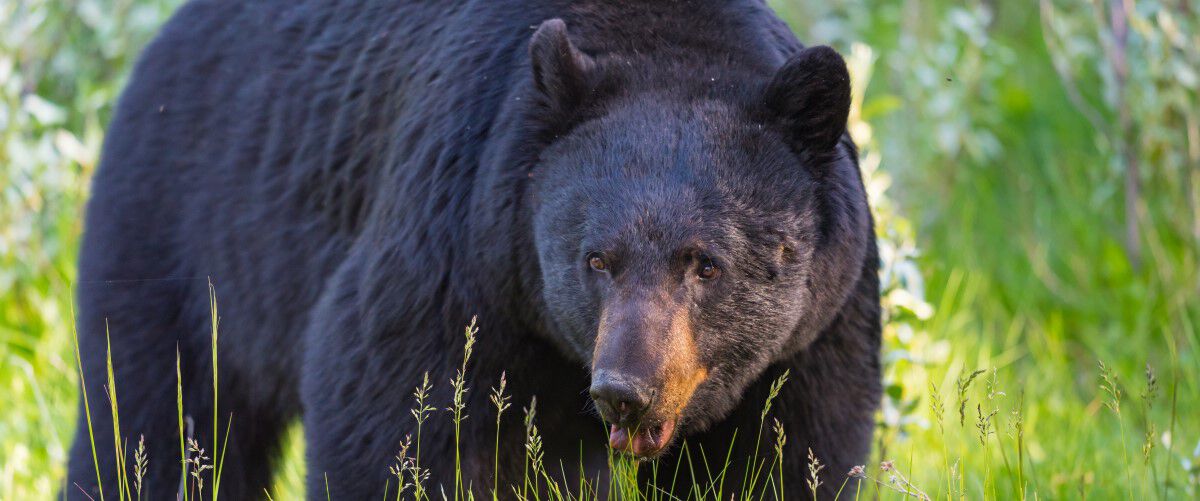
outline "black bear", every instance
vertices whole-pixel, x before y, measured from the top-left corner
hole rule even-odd
[[[144,436],[150,462],[142,494],[149,499],[173,498],[182,485],[176,395],[177,352],[187,435],[212,452],[214,428],[225,446],[219,495],[236,500],[263,496],[286,428],[299,419],[305,428],[309,496],[359,500],[383,495],[393,457],[406,435],[415,434],[413,389],[428,372],[438,413],[423,424],[420,464],[432,472],[428,485],[454,486],[456,432],[443,411],[463,356],[463,327],[477,314],[479,339],[467,371],[466,418],[457,438],[463,483],[479,493],[521,481],[524,431],[519,410],[508,411],[500,429],[499,472],[493,472],[494,413],[487,394],[504,372],[516,409],[536,398],[546,465],[581,465],[589,476],[602,469],[609,447],[661,461],[659,470],[674,471],[682,446],[720,465],[732,448],[731,486],[754,451],[761,410],[772,381],[791,371],[771,411],[789,435],[783,461],[787,496],[801,495],[808,448],[827,465],[827,487],[868,454],[880,392],[880,311],[873,225],[847,124],[850,80],[843,59],[829,47],[803,47],[762,0],[448,0],[433,2],[386,0],[193,0],[182,7],[141,57],[111,124],[87,210],[77,297],[81,355],[96,447],[81,416],[64,493],[76,499],[114,497],[119,482],[105,396],[107,343],[110,338],[123,444]],[[211,277],[220,300],[219,390],[214,410],[208,283]],[[672,486],[683,499],[691,492],[686,465]]]

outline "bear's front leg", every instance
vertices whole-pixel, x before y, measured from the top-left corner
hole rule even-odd
[[[455,485],[455,442],[453,421],[448,411],[452,398],[450,382],[461,365],[463,349],[462,324],[455,328],[438,310],[418,307],[430,298],[412,297],[417,284],[400,284],[396,287],[384,287],[363,278],[364,261],[350,259],[337,272],[314,312],[305,339],[305,358],[302,388],[307,464],[307,491],[310,499],[342,499],[365,499],[381,497],[387,488],[393,494],[402,481],[412,493],[413,474],[418,466],[425,488],[436,494],[442,488],[451,496]],[[461,423],[460,433],[476,436],[486,419],[467,419]],[[405,459],[396,457],[405,446],[410,467],[400,480],[389,470]],[[417,402],[413,390],[424,382],[427,373],[430,389],[423,405]],[[478,465],[476,444],[464,444],[459,455],[471,458],[465,463]],[[472,388],[471,397],[487,390]]]
[[[407,455],[425,476],[424,487],[431,496],[453,496],[456,484],[486,498],[494,489],[504,499],[530,481],[526,459],[524,411],[537,399],[535,423],[539,430],[545,468],[557,479],[565,474],[572,486],[580,474],[571,467],[604,456],[605,430],[587,405],[588,374],[578,364],[567,359],[550,343],[516,326],[502,312],[473,300],[449,305],[446,294],[438,298],[414,297],[414,291],[425,290],[415,280],[362,273],[364,269],[390,268],[369,262],[370,257],[346,262],[336,274],[314,312],[305,339],[305,361],[302,385],[308,478],[307,487],[310,499],[324,499],[327,485],[331,499],[367,499],[382,496],[386,488],[394,495],[399,481],[391,470],[404,443],[408,443]],[[455,435],[452,382],[463,367],[465,331],[473,313],[479,313],[475,345],[463,379],[463,407]],[[499,386],[501,374],[505,374],[504,414],[497,430],[497,410],[490,396]],[[431,389],[423,406],[417,403],[413,390],[423,382],[427,372]],[[407,493],[413,492],[411,470],[403,475]],[[379,284],[379,280],[400,280],[403,284]],[[591,479],[602,472],[589,470],[583,473]]]

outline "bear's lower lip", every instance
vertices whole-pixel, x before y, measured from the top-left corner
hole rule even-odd
[[[632,430],[611,425],[609,441],[610,447],[615,450],[629,452],[636,456],[643,457],[650,457],[662,451],[670,441],[675,427],[675,420],[668,420],[658,424]],[[630,431],[634,432],[631,440]]]

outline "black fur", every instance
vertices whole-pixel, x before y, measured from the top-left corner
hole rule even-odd
[[[233,419],[220,494],[232,500],[259,497],[267,485],[286,424],[301,417],[306,429],[310,497],[324,497],[325,482],[335,500],[381,496],[390,460],[405,435],[414,433],[411,391],[428,370],[439,409],[447,406],[449,381],[461,361],[462,331],[472,314],[480,321],[462,442],[465,479],[479,491],[491,488],[492,416],[486,393],[505,370],[518,408],[536,394],[549,465],[602,459],[607,433],[587,405],[588,371],[601,299],[620,284],[653,276],[686,293],[702,359],[712,374],[688,404],[681,426],[694,455],[701,448],[722,462],[734,429],[741,430],[733,458],[749,457],[767,385],[785,369],[792,374],[773,410],[788,432],[788,497],[803,494],[802,469],[810,446],[837,476],[867,456],[880,389],[878,283],[872,225],[853,146],[843,133],[849,97],[845,66],[833,50],[802,47],[761,1],[468,0],[412,2],[357,0],[195,0],[183,6],[141,58],[111,125],[87,213],[78,289],[80,343],[104,489],[115,498],[112,427],[105,410],[105,331],[110,331],[123,441],[145,435],[149,453],[148,500],[173,497],[180,481],[175,400],[175,355],[180,353],[184,404],[195,437],[211,453],[213,418],[206,276],[215,283],[221,309],[219,419]],[[452,428],[443,412],[424,424],[421,460],[437,483],[453,483]],[[99,497],[86,425],[81,419],[69,465],[68,498]],[[672,257],[688,246],[702,246],[724,270],[720,279],[704,286],[684,281]],[[588,272],[583,255],[598,248],[618,255],[611,285]],[[502,457],[522,457],[520,412],[511,409],[503,428]],[[502,461],[501,482],[519,480],[521,462]],[[668,452],[659,470],[673,471],[678,455]]]

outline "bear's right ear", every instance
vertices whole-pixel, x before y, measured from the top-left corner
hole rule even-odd
[[[543,105],[547,107],[549,112],[560,117],[568,114],[582,103],[588,91],[588,75],[594,66],[593,59],[578,50],[569,40],[566,25],[561,19],[555,18],[544,21],[535,32],[532,37],[529,48],[534,85]]]

